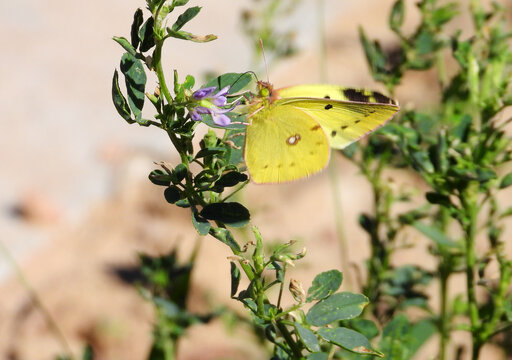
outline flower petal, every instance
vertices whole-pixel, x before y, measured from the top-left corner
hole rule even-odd
[[[196,91],[192,94],[193,98],[197,100],[201,100],[206,98],[213,94],[214,90],[215,92],[216,87],[206,87],[208,88],[203,88]]]
[[[223,96],[227,94],[229,92],[230,86],[231,85],[228,85],[222,89],[218,92],[217,93],[215,96],[215,97],[219,96]]]
[[[216,106],[220,107],[221,106],[225,106],[227,102],[227,98],[225,96],[221,96],[215,95],[215,97],[213,97],[211,102]]]
[[[189,111],[190,116],[193,121],[201,121],[202,119],[202,117],[195,109],[190,112]]]
[[[227,116],[221,113],[214,113],[213,115],[212,113],[212,118],[215,124],[221,126],[226,126],[230,124],[231,122],[230,118]]]

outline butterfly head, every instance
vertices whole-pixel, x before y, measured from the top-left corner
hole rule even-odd
[[[263,81],[259,81],[257,82],[258,94],[258,98],[263,99],[268,99],[270,103],[271,103],[277,99],[277,91],[274,91],[273,86],[271,83]]]

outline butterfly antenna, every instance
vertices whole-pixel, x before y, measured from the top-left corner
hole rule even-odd
[[[265,54],[263,43],[262,39],[260,37],[259,41],[262,52],[265,65],[265,67],[267,78],[267,83],[270,83],[269,78],[268,66]]]

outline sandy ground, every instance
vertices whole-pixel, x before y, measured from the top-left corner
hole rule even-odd
[[[86,341],[93,343],[100,359],[145,359],[151,341],[152,307],[144,302],[134,288],[114,275],[115,270],[137,265],[137,251],[163,255],[176,246],[183,260],[189,255],[198,238],[189,221],[188,210],[166,205],[161,189],[148,183],[147,174],[154,168],[153,161],[177,161],[163,133],[125,124],[111,105],[110,84],[113,69],[118,63],[122,50],[109,38],[113,35],[126,35],[135,9],[144,2],[135,0],[91,1],[79,4],[48,1],[22,0],[0,4],[0,28],[11,35],[0,40],[9,55],[3,57],[0,71],[4,130],[0,144],[4,176],[0,178],[0,199],[3,211],[0,218],[1,240],[16,259],[26,277],[76,353]],[[317,272],[341,267],[340,248],[336,232],[332,185],[327,172],[307,180],[280,186],[249,186],[242,199],[253,215],[252,220],[268,241],[298,240],[297,249],[306,246],[308,254],[290,274],[308,286]],[[370,37],[380,37],[386,46],[392,37],[386,25],[390,0],[342,1],[326,1],[328,12],[328,78],[331,83],[378,88],[369,75],[358,40],[357,25],[363,24]],[[250,2],[221,0],[213,3],[205,1],[190,2],[205,7],[190,29],[193,33],[217,33],[219,41],[201,46],[181,42],[166,53],[166,61],[183,75],[190,73],[199,77],[204,71],[245,71],[250,58],[246,42],[240,34],[238,14]],[[0,266],[0,359],[51,359],[63,349],[7,262],[1,258]],[[265,353],[243,328],[229,333],[219,320],[206,326],[192,328],[181,344],[179,359],[262,359]],[[192,308],[205,312],[213,302],[223,304],[242,314],[244,309],[229,299],[228,249],[213,238],[203,238],[193,282]],[[358,174],[355,167],[339,156],[332,156],[332,170],[338,171],[344,229],[350,245],[349,259],[362,271],[368,252],[366,236],[356,223],[358,214],[371,208],[370,188]],[[304,50],[297,58],[278,64],[271,72],[271,79],[276,86],[319,81],[314,5],[308,1],[291,22],[300,24],[299,41]],[[408,88],[399,88],[397,96],[403,104],[429,104],[436,100],[436,82],[427,74],[409,74]],[[419,244],[415,252],[400,259],[413,259],[425,251],[425,243],[413,232],[408,237]],[[431,359],[436,352],[434,339],[416,359]],[[419,181],[399,173],[389,175],[398,185]],[[499,359],[503,356],[487,347],[482,359]],[[460,281],[455,281],[452,288],[461,290]],[[344,286],[357,290],[357,282]],[[433,268],[433,259],[423,263]]]

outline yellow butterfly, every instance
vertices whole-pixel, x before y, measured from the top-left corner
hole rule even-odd
[[[306,177],[322,170],[327,165],[330,154],[330,148],[341,149],[382,126],[398,112],[399,106],[397,102],[377,92],[361,89],[346,88],[333,85],[301,85],[273,90],[272,84],[265,82],[258,82],[258,95],[249,106],[249,118],[251,122],[247,127],[245,140],[244,157],[249,174],[255,183],[278,183],[291,181]]]

